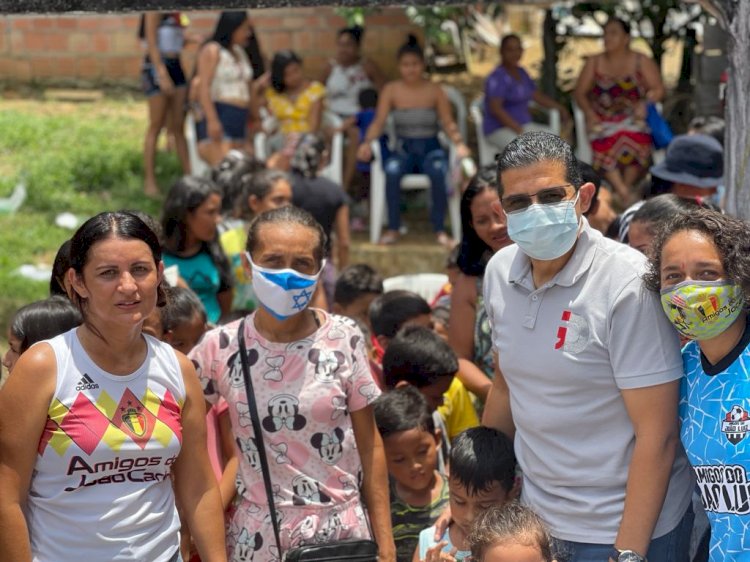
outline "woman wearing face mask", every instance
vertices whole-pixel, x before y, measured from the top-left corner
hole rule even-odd
[[[307,212],[294,207],[283,207],[258,215],[250,225],[247,242],[246,264],[260,306],[253,314],[208,333],[191,354],[202,380],[206,399],[212,403],[223,397],[229,405],[230,417],[240,450],[238,497],[227,540],[231,560],[239,560],[251,553],[259,560],[278,560],[278,549],[285,553],[299,545],[370,536],[365,519],[368,515],[381,560],[395,561],[395,549],[391,535],[387,476],[382,443],[375,425],[371,405],[380,393],[370,373],[362,333],[345,319],[308,307],[324,265],[325,233]],[[277,545],[272,525],[268,520],[268,502],[258,458],[258,445],[253,435],[240,358],[238,330],[246,346],[250,375],[261,422],[279,520],[281,545]]]
[[[505,216],[492,208],[500,203],[497,188],[497,175],[493,166],[482,169],[478,175],[473,178],[462,197],[461,206],[463,235],[458,260],[458,266],[461,272],[454,286],[451,297],[451,318],[449,326],[449,342],[460,358],[468,359],[475,364],[490,378],[494,376],[490,327],[482,295],[482,283],[486,265],[494,253],[512,243],[508,236]]]
[[[750,362],[750,337],[746,301],[750,286],[750,225],[740,220],[706,209],[693,209],[668,221],[656,239],[649,272],[645,279],[648,288],[660,292],[663,310],[683,337],[692,340],[683,349],[684,375],[680,413],[682,441],[697,478],[697,482],[711,527],[710,562],[747,559],[746,532],[750,519],[747,508],[750,459],[747,454],[746,441],[750,427],[750,388],[748,366]]]

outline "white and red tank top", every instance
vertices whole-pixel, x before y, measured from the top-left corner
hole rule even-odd
[[[170,471],[180,451],[182,439],[181,411],[185,398],[185,386],[177,357],[171,346],[145,335],[148,347],[146,360],[133,374],[122,376],[107,373],[97,366],[86,353],[74,329],[45,342],[54,349],[57,365],[56,389],[49,406],[47,422],[38,446],[38,455],[31,481],[26,513],[34,562],[145,561],[168,562],[178,550],[180,522],[176,511]]]

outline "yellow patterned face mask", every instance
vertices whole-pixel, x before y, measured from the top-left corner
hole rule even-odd
[[[714,281],[696,281],[688,280],[661,291],[661,302],[664,312],[679,332],[688,338],[696,340],[706,340],[718,336],[731,326],[740,313],[744,305],[744,299],[741,288],[737,285],[724,280]]]

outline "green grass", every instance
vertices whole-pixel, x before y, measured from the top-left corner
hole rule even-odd
[[[0,215],[0,333],[5,334],[5,328],[13,311],[24,304],[47,296],[48,283],[27,280],[14,272],[21,264],[51,263],[59,245],[73,233],[55,226],[54,217],[61,212],[70,212],[84,219],[104,210],[139,209],[158,217],[160,202],[144,197],[142,189],[142,139],[146,124],[145,102],[106,100],[98,103],[74,105],[40,101],[28,102],[0,101],[0,198],[9,195],[22,176],[27,184],[28,196],[22,208],[14,215]],[[157,158],[157,174],[163,190],[180,175],[179,163],[173,154],[160,153]]]

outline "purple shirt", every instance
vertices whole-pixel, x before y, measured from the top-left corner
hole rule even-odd
[[[483,133],[488,135],[504,126],[489,110],[489,98],[501,98],[503,102],[503,107],[519,125],[524,125],[532,121],[528,108],[529,103],[536,89],[536,85],[524,69],[519,66],[520,80],[514,79],[503,66],[499,65],[487,78],[485,86]]]

